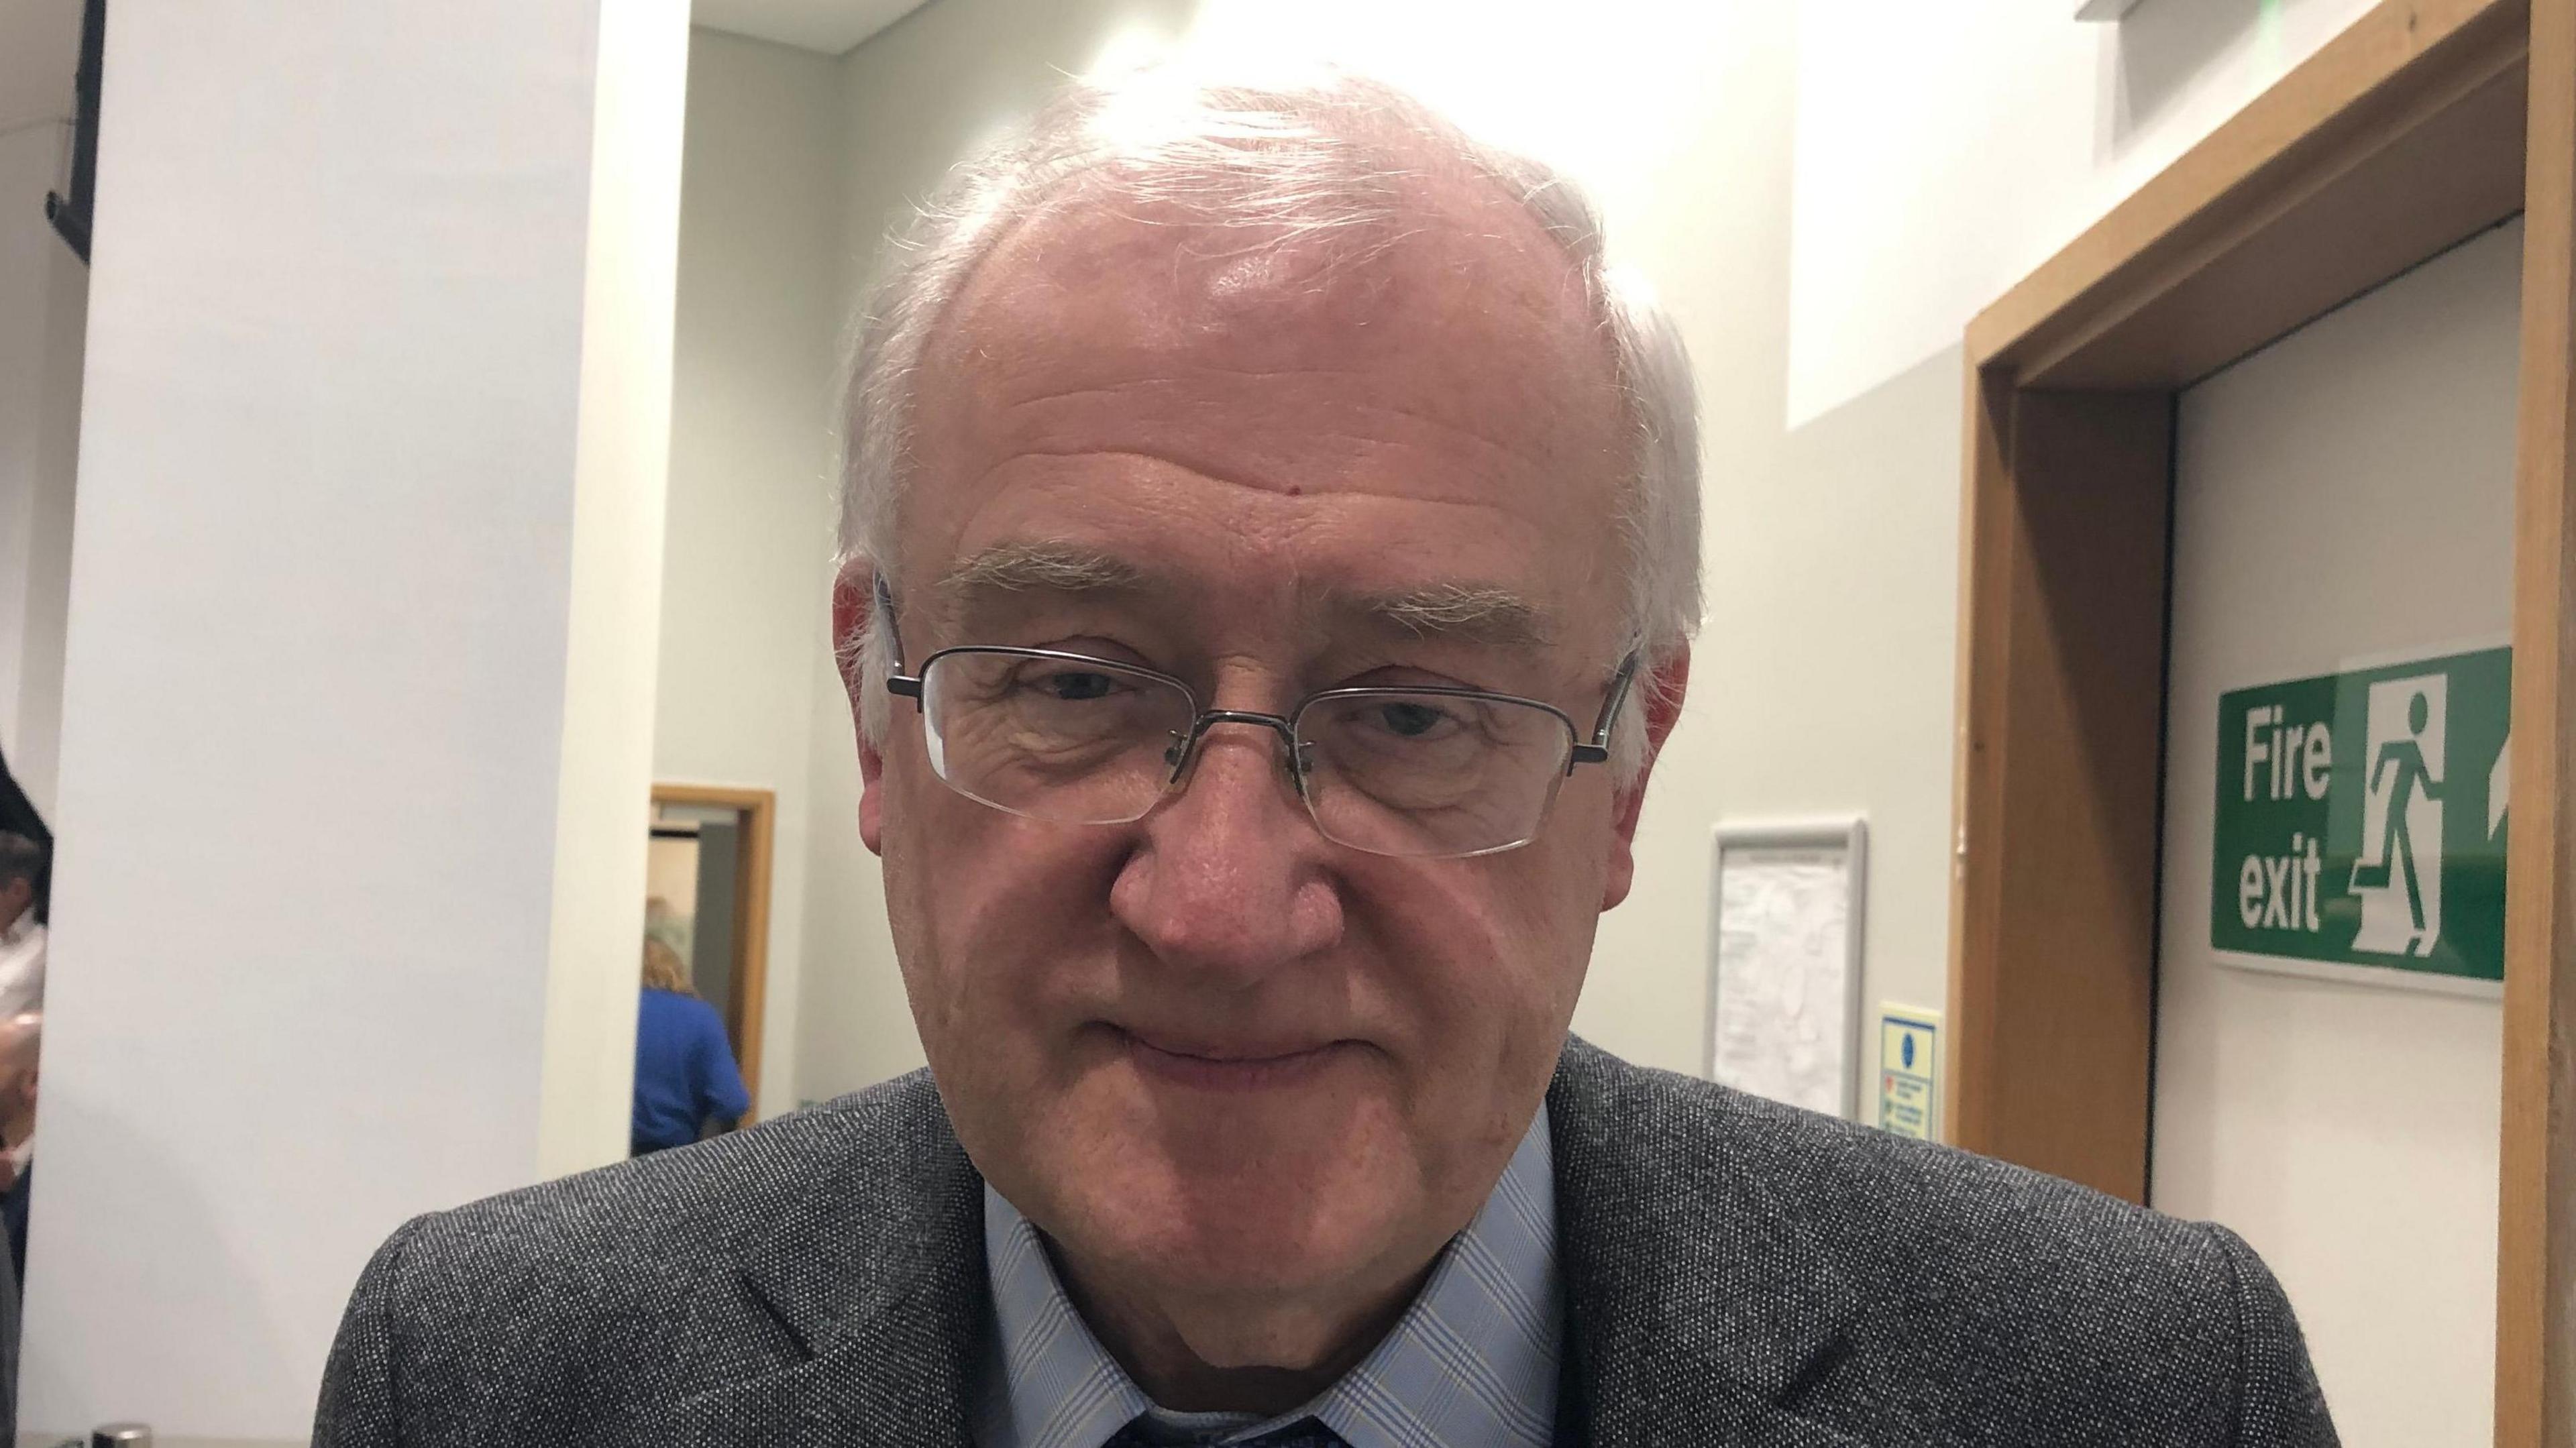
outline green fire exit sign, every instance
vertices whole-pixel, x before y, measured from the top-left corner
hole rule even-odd
[[[2502,980],[2510,649],[2498,648],[2240,689],[2220,698],[2210,944],[2221,952],[2488,982]]]

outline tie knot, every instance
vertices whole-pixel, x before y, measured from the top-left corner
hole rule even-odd
[[[1248,1443],[1242,1448],[1348,1448],[1343,1440],[1316,1418],[1310,1417]]]
[[[1234,1447],[1239,1448],[1348,1448],[1347,1444],[1315,1417],[1310,1416]],[[1107,1441],[1102,1448],[1179,1448],[1168,1436],[1156,1433],[1148,1417],[1139,1416]]]

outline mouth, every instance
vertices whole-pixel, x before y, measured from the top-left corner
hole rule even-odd
[[[1110,1027],[1136,1068],[1150,1077],[1176,1085],[1208,1091],[1262,1091],[1303,1084],[1328,1069],[1360,1044],[1356,1041],[1335,1040],[1306,1044],[1276,1043],[1234,1043],[1145,1036],[1126,1028]]]

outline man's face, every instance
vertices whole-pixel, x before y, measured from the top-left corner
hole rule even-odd
[[[33,903],[33,883],[25,879],[14,879],[0,884],[0,930],[10,927]]]
[[[1015,645],[1092,653],[1181,676],[1207,707],[1285,713],[1311,691],[1351,685],[1469,685],[1546,700],[1590,730],[1624,643],[1613,504],[1630,449],[1608,359],[1574,269],[1515,205],[1463,186],[1421,198],[1374,257],[1241,249],[1240,239],[1122,207],[1072,207],[1007,236],[955,303],[924,363],[895,594],[908,659],[956,645]],[[1375,857],[1324,840],[1302,809],[1269,730],[1219,725],[1206,736],[1185,792],[1129,827],[1075,826],[1020,819],[954,793],[931,772],[919,713],[900,700],[882,754],[866,750],[862,832],[883,857],[895,943],[925,1048],[955,1127],[979,1169],[1075,1259],[1164,1295],[1249,1301],[1373,1291],[1402,1282],[1474,1215],[1544,1095],[1582,981],[1598,913],[1626,892],[1633,812],[1597,766],[1575,771],[1535,843],[1481,859]],[[1121,583],[1068,587],[993,564],[1034,553],[1107,561]],[[1485,599],[1452,629],[1388,613],[1386,599]]]

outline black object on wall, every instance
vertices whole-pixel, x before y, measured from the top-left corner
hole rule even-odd
[[[101,101],[106,0],[85,0],[80,54],[75,79],[75,128],[73,168],[69,196],[49,191],[44,204],[48,219],[85,265],[90,261]]]

